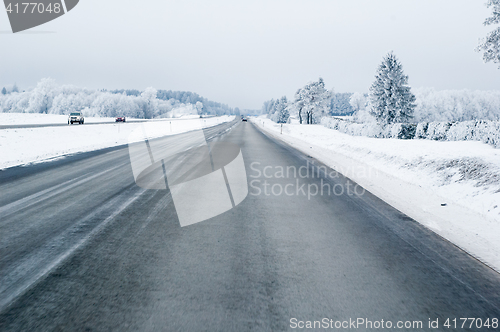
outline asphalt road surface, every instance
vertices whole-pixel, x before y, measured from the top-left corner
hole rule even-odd
[[[206,131],[211,140],[238,144],[243,152],[249,185],[249,195],[241,204],[217,217],[181,228],[169,190],[142,189],[134,183],[127,146],[71,156],[54,162],[10,169],[0,173],[0,331],[203,331],[290,330],[301,321],[320,321],[324,318],[344,324],[350,320],[365,319],[375,324],[391,322],[393,331],[399,322],[409,330],[428,330],[429,319],[438,320],[439,330],[477,330],[468,323],[461,329],[463,318],[489,319],[491,332],[493,319],[500,318],[500,278],[498,274],[342,176],[325,168],[317,161],[265,135],[250,123],[242,122],[229,129],[227,123]],[[166,138],[165,144],[189,145],[189,134]],[[457,329],[442,326],[448,318],[457,320]],[[314,193],[315,188],[327,188],[327,183],[336,193]],[[357,330],[371,330],[361,323]],[[291,172],[280,174],[280,167]],[[294,175],[293,169],[303,172]]]
[[[64,123],[53,123],[51,124],[29,124],[7,125],[0,125],[0,130],[5,129],[23,129],[31,128],[52,127],[56,127],[67,126],[70,124]],[[112,124],[116,124],[116,122],[96,122],[92,123],[86,123],[82,125],[93,125]],[[138,123],[143,122],[145,121],[128,121],[125,123]],[[79,125],[77,124],[73,124],[74,126]]]
[[[22,129],[33,128],[50,127],[54,127],[67,126],[70,124],[66,123],[53,123],[31,124],[14,124],[4,125],[0,124],[0,130],[5,129]],[[93,125],[112,124],[116,124],[116,122],[111,122],[87,122],[83,125]],[[192,120],[192,118],[167,118],[158,121],[173,121]],[[126,123],[143,123],[149,120],[127,120]],[[73,125],[78,125],[77,123]],[[159,120],[154,120],[157,121]]]

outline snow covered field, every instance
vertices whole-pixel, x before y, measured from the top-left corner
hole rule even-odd
[[[500,270],[500,150],[479,142],[464,141],[458,142],[448,142],[424,140],[412,140],[382,139],[352,136],[318,125],[301,125],[289,124],[283,125],[283,134],[280,134],[280,125],[264,118],[255,118],[250,120],[270,134],[321,161],[353,180],[377,196],[497,270]]]
[[[50,160],[56,158],[75,153],[91,151],[129,143],[129,135],[140,124],[134,123],[116,123],[112,124],[91,124],[66,126],[14,129],[0,129],[0,169]],[[200,127],[200,120],[202,125],[208,127],[233,120],[235,116],[223,116],[203,119],[196,118],[188,119],[177,119],[148,122],[148,126],[152,126],[151,130],[160,136],[176,134],[193,130]],[[52,123],[60,115],[51,115],[35,114],[42,123]],[[24,114],[17,114],[10,118],[13,124],[28,124],[19,116]],[[100,121],[104,118],[86,118],[86,123],[91,119]],[[64,124],[68,118],[63,116]]]

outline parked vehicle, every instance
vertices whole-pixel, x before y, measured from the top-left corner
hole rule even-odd
[[[120,116],[122,117],[117,117],[115,118],[115,122],[126,122],[126,120],[125,116]]]
[[[68,118],[68,124],[78,123],[80,124],[84,124],[84,117],[82,113],[83,112],[71,112]]]

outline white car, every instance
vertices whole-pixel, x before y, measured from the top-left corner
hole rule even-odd
[[[68,118],[68,124],[78,123],[80,124],[84,124],[84,117],[82,113],[80,112],[71,112]]]

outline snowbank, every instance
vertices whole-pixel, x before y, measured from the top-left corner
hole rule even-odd
[[[92,124],[52,127],[31,128],[23,129],[6,129],[0,130],[0,169],[33,163],[45,161],[71,154],[96,150],[114,146],[127,144],[129,135],[138,125],[133,123],[116,123],[114,124]],[[172,119],[148,122],[148,126],[153,126],[152,130],[157,132],[158,136],[171,135],[189,131],[200,127],[200,120],[205,128],[233,120],[235,116],[223,116],[203,119]],[[45,116],[46,120],[40,121],[54,121],[54,115],[48,115],[38,114],[38,116]],[[63,121],[67,121],[66,116]]]
[[[348,177],[393,206],[494,268],[500,272],[500,181],[500,150],[479,142],[464,141],[458,142],[447,142],[427,140],[413,140],[381,139],[347,135],[320,125],[299,125],[289,124],[283,125],[283,135],[280,134],[280,126],[267,119],[260,118],[250,120],[267,132],[321,161]]]

